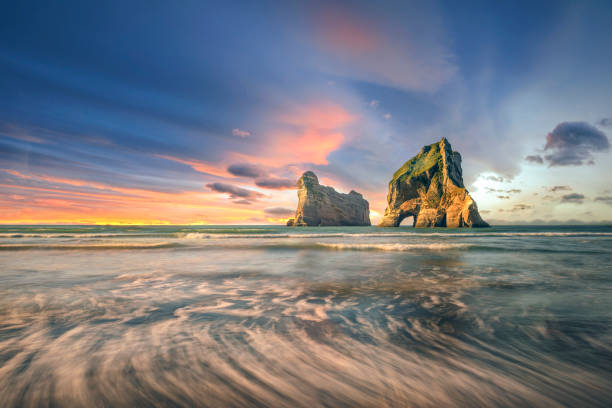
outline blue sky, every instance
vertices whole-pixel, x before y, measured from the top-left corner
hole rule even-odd
[[[550,2],[221,2],[187,1],[23,2],[0,5],[0,205],[3,209],[0,222],[281,223],[295,208],[297,198],[293,183],[304,170],[314,170],[322,181],[346,192],[355,188],[370,201],[373,223],[384,210],[387,183],[394,171],[424,146],[446,136],[463,157],[464,178],[486,219],[501,222],[566,222],[572,219],[594,222],[612,220],[612,196],[609,136],[612,129],[612,2]]]

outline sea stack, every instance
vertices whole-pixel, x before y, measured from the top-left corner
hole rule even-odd
[[[359,193],[352,191],[348,194],[338,193],[333,187],[320,185],[316,175],[311,171],[306,171],[297,182],[299,200],[295,217],[286,222],[288,226],[370,226],[369,209],[369,203]]]
[[[469,194],[463,183],[461,163],[461,155],[452,149],[450,144],[445,137],[439,142],[423,147],[417,155],[408,161],[398,170],[394,174],[392,179],[389,183],[388,206],[378,227],[397,227],[405,217],[413,216],[413,227],[447,227],[451,228],[472,227],[485,227],[489,226],[480,216],[475,202]]]

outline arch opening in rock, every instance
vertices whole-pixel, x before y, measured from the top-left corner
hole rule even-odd
[[[406,215],[403,219],[400,220],[399,225],[401,227],[414,227],[415,223],[415,219],[414,216],[410,215]]]

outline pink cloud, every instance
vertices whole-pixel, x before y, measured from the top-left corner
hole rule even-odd
[[[314,29],[312,37],[314,44],[323,54],[319,68],[333,74],[414,91],[435,92],[457,73],[452,54],[443,40],[444,34],[443,25],[435,15],[426,11],[416,12],[405,20],[394,24],[390,18],[386,19],[389,23],[384,25],[376,24],[377,19],[370,15],[360,14],[350,7],[343,7],[327,3],[311,16]]]
[[[268,165],[282,165],[298,163],[328,164],[327,157],[330,153],[339,148],[344,139],[343,128],[354,121],[356,117],[348,112],[341,106],[328,103],[319,103],[306,106],[298,107],[277,116],[277,129],[270,131],[270,140],[266,150],[261,155],[261,160]]]

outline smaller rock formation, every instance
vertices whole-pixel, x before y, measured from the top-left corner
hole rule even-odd
[[[488,227],[489,225],[480,217],[477,206],[463,184],[461,164],[461,155],[452,149],[450,144],[445,137],[439,142],[423,147],[417,155],[408,161],[396,172],[389,184],[388,203],[384,216],[378,226],[385,227],[397,227],[405,217],[414,216],[413,226],[418,227],[448,227],[452,228],[469,227]]]
[[[339,193],[331,187],[321,185],[313,172],[307,171],[300,178],[297,183],[299,200],[295,217],[287,221],[287,226],[370,226],[369,209],[369,203],[359,193],[352,191],[348,194]]]

